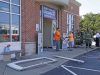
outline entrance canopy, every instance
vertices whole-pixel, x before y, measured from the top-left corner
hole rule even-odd
[[[64,10],[68,8],[69,4],[69,0],[34,0],[40,3],[46,3],[54,5],[56,5],[57,8],[61,10]]]

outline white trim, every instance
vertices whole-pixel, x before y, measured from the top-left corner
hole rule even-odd
[[[80,16],[76,14],[68,11],[67,10],[63,10],[66,12],[73,15],[78,16]]]
[[[6,1],[0,0],[2,2],[4,2],[9,4],[11,3]]]
[[[42,25],[42,29],[41,27],[42,31],[42,51],[43,49],[43,4],[42,7],[42,15],[40,16],[42,16],[41,20],[42,18],[42,24],[41,22]]]
[[[15,15],[19,15],[20,17],[20,14],[12,13],[12,16],[14,14]]]
[[[2,11],[0,9],[0,12],[7,13],[11,14],[9,13],[11,12]]]
[[[20,6],[20,5],[12,3],[11,4],[13,5]],[[21,1],[22,0],[20,0],[20,1]]]
[[[12,12],[11,14],[12,11],[11,0],[10,1],[10,21],[9,32],[10,30],[9,37],[10,35],[9,39],[10,37],[10,42],[12,42],[12,27],[11,29],[12,25]]]
[[[0,42],[0,48],[1,46],[1,45],[12,44],[19,44],[23,42]]]
[[[19,29],[20,27],[19,31],[20,33],[19,34],[20,38],[19,36],[19,40],[21,43],[21,0],[20,1],[20,16],[19,14],[20,18],[20,25]]]

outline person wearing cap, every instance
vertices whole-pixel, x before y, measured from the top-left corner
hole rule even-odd
[[[60,29],[58,27],[55,33],[56,46],[56,51],[59,51],[59,43],[60,39],[62,36],[60,33]]]
[[[86,45],[86,49],[88,48],[88,44],[90,49],[91,48],[92,40],[90,39],[94,36],[93,35],[89,27],[87,27],[87,31],[85,31],[85,35],[84,36]]]
[[[80,43],[80,38],[81,34],[79,33],[79,29],[77,29],[77,31],[75,35],[75,47],[79,47]]]

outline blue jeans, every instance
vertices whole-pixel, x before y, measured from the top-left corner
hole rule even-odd
[[[59,48],[59,40],[56,40],[56,49],[58,52]]]

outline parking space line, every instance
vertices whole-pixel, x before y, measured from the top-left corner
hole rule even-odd
[[[64,66],[64,65],[62,65],[60,66],[71,73],[71,74],[76,75],[78,75],[67,68],[65,67]]]
[[[93,71],[98,72],[100,72],[100,70],[96,70],[92,69],[83,68],[71,66],[63,65],[63,66],[67,67],[80,69]]]
[[[81,57],[90,58],[99,58],[97,57],[93,57],[83,56]]]

